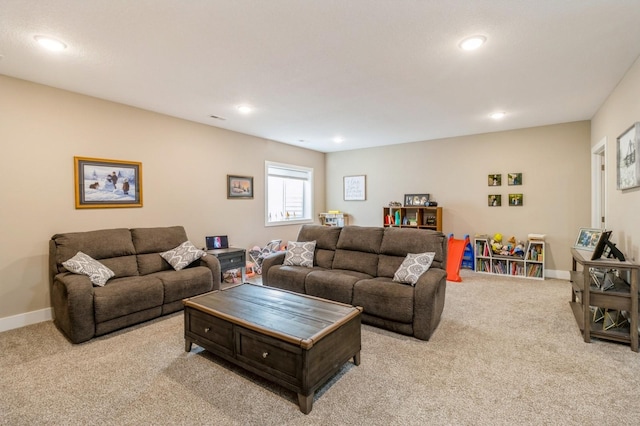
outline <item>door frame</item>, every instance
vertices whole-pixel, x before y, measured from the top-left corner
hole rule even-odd
[[[608,172],[607,149],[607,137],[605,136],[595,145],[591,148],[591,170],[592,174],[591,183],[591,226],[595,228],[606,228],[607,218],[607,190],[608,186],[607,177]],[[601,165],[605,166],[604,172],[601,171]],[[600,219],[603,215],[605,219],[603,223]]]

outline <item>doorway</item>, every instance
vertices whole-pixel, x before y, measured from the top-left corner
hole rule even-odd
[[[605,137],[592,148],[592,158],[591,162],[592,168],[592,192],[591,190],[592,205],[591,224],[593,228],[606,229],[606,221],[607,217],[606,213],[607,187],[606,171],[607,159],[607,138]]]

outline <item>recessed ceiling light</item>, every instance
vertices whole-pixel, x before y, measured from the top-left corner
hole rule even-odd
[[[491,114],[490,115],[491,118],[495,120],[499,120],[505,117],[506,116],[506,112],[502,111],[498,111]]]
[[[338,144],[342,143],[344,142],[344,138],[338,136],[333,138],[333,142],[337,143]]]
[[[469,37],[460,42],[459,47],[464,50],[468,51],[477,49],[481,46],[486,42],[486,37],[481,35],[474,35],[476,36]]]
[[[66,49],[67,45],[64,43],[56,39],[50,37],[37,35],[33,38],[44,48],[51,51],[58,52]]]
[[[251,112],[252,112],[253,108],[251,106],[247,105],[238,105],[236,108],[240,113],[247,114]]]

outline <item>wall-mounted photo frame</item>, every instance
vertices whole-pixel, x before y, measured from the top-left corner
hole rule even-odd
[[[491,207],[496,207],[501,206],[501,194],[491,194],[489,195],[488,196],[488,206]]]
[[[404,194],[404,206],[426,206],[430,200],[430,194]]]
[[[509,206],[522,206],[523,204],[523,194],[508,194]]]
[[[228,199],[253,199],[254,195],[253,178],[252,176],[247,176],[227,175],[227,189],[228,187],[227,196]]]
[[[353,176],[343,176],[343,196],[345,201],[362,201],[366,200],[366,175],[355,175]]]
[[[502,175],[500,174],[489,174],[488,177],[488,186],[501,186],[502,184]]]
[[[603,231],[601,229],[593,228],[580,228],[576,240],[574,244],[574,248],[581,250],[594,251],[597,245]]]
[[[617,139],[616,150],[617,148],[617,189],[624,190],[640,186],[640,159],[637,154],[640,150],[640,122],[636,122],[621,135]]]
[[[142,207],[142,163],[138,162],[118,160],[103,159],[74,156],[75,204],[76,209],[95,208],[113,208]]]
[[[508,173],[508,184],[509,186],[513,186],[522,185],[522,173]]]

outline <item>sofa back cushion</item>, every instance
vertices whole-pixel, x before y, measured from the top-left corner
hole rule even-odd
[[[73,257],[79,251],[83,252],[112,270],[116,277],[133,276],[138,275],[137,264],[135,254],[135,248],[133,244],[130,231],[123,228],[113,229],[57,234],[52,237],[52,252],[55,257],[55,273],[67,271],[61,264]]]
[[[184,227],[180,226],[174,226],[172,227],[140,228],[135,228],[131,229],[131,236],[137,255],[137,267],[140,275],[144,275],[165,270],[173,270],[172,266],[160,256],[159,252],[164,252],[175,248],[188,240]]]
[[[316,241],[316,245],[314,259],[314,266],[318,266],[329,269],[332,265],[338,239],[341,233],[341,228],[337,227],[330,227],[318,225],[303,225],[300,230],[297,239],[298,242],[312,241]]]
[[[369,227],[347,226],[342,228],[336,247],[336,251],[332,267],[334,269],[342,269],[362,272],[372,276],[376,276],[378,267],[378,254],[380,251],[384,228],[380,227]]]
[[[447,240],[444,234],[437,231],[418,229],[388,227],[384,229],[384,234],[380,249],[380,257],[377,274],[379,276],[393,278],[394,274],[408,253],[417,253],[434,252],[435,256],[431,268],[436,268],[445,269],[446,259]]]

